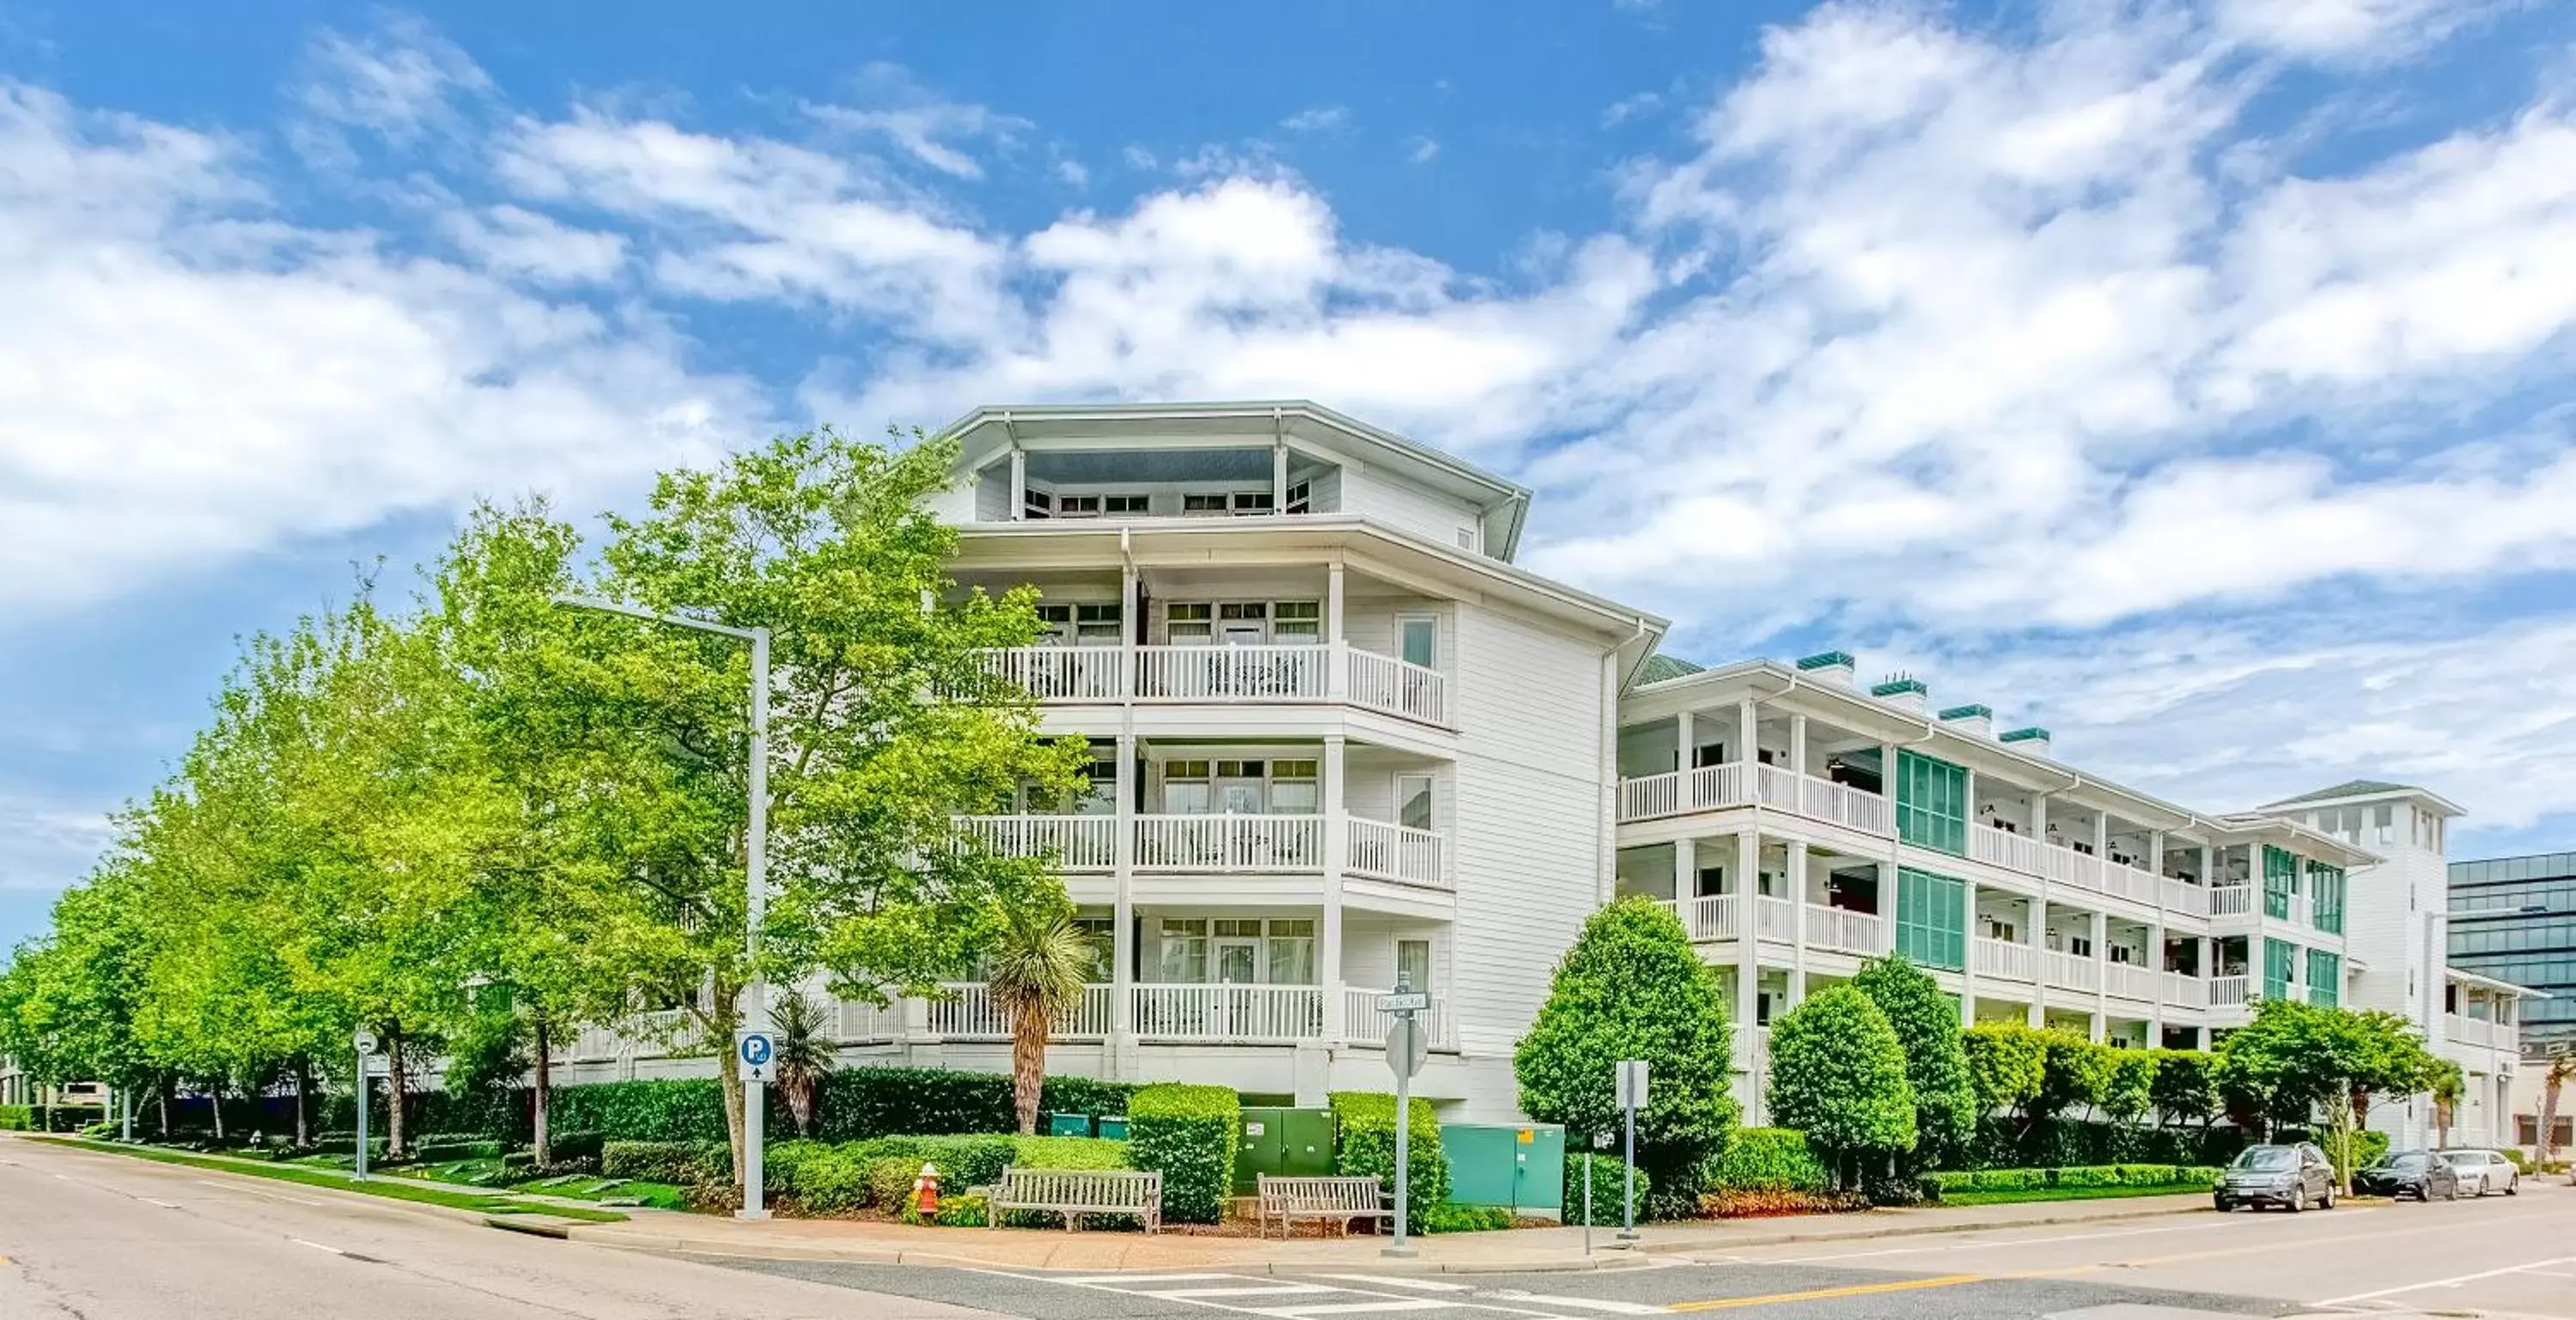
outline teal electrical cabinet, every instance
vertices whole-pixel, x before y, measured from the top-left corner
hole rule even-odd
[[[1535,1217],[1561,1217],[1565,1151],[1563,1127],[1550,1124],[1449,1124],[1442,1127],[1443,1148],[1450,1166],[1450,1201],[1464,1205],[1501,1207]]]

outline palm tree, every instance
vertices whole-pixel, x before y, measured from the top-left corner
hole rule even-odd
[[[826,1030],[822,1008],[800,990],[792,990],[778,1000],[772,1012],[775,1070],[778,1082],[800,1136],[811,1135],[819,1089],[824,1078],[833,1070],[833,1045]]]
[[[2576,1079],[2576,1042],[2559,1044],[2549,1055],[2549,1066],[2544,1078],[2544,1086],[2536,1139],[2536,1162],[2545,1164],[2555,1157],[2554,1129],[2562,1087],[2569,1079]]]
[[[1079,1005],[1096,960],[1095,944],[1063,905],[1014,905],[1004,908],[1000,935],[986,955],[987,986],[993,1003],[1012,1022],[1014,1094],[1019,1131],[1024,1135],[1035,1133],[1043,1083],[1046,1050],[1054,1020]]]
[[[2449,1143],[2449,1131],[2458,1105],[2463,1095],[2465,1080],[2461,1070],[2455,1062],[2443,1061],[2431,1088],[2437,1128],[2437,1147],[2447,1147]]]

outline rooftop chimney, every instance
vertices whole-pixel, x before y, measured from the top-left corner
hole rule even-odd
[[[1963,733],[1982,738],[1993,737],[1993,718],[1991,708],[1981,704],[1970,704],[1948,708],[1939,712],[1939,719]]]
[[[1796,668],[1802,676],[1834,686],[1847,689],[1853,686],[1856,670],[1856,661],[1850,653],[1838,650],[1831,650],[1803,657],[1796,662]]]
[[[1924,712],[1928,706],[1928,685],[1908,675],[1900,673],[1872,687],[1869,694],[1902,708],[1919,713]]]
[[[2021,750],[2044,757],[2051,756],[2051,736],[2048,729],[2036,725],[2004,732],[1999,737],[2000,742],[2016,746]]]

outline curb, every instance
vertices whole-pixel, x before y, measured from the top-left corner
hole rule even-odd
[[[1008,1269],[1040,1274],[1166,1273],[1180,1268],[1217,1270],[1254,1276],[1297,1277],[1359,1269],[1374,1273],[1408,1275],[1552,1274],[1649,1268],[1653,1264],[1643,1256],[1621,1252],[1580,1259],[1547,1259],[1523,1261],[1391,1259],[1345,1262],[1324,1260],[1227,1262],[1220,1260],[1172,1264],[1089,1267],[1031,1265],[935,1251],[772,1243],[759,1245],[757,1249],[727,1249],[702,1239],[607,1231],[577,1224],[545,1234],[592,1246],[716,1259],[755,1259],[913,1265],[985,1270]],[[534,1226],[506,1226],[534,1232]]]
[[[1731,1248],[1833,1242],[1859,1242],[1887,1238],[1915,1237],[2091,1223],[2111,1223],[2214,1211],[2204,1200],[2201,1204],[2086,1215],[2058,1215],[1974,1223],[1895,1225],[1867,1232],[1789,1231],[1760,1235],[1661,1243],[1643,1248],[1650,1254],[1661,1255],[1724,1251]]]

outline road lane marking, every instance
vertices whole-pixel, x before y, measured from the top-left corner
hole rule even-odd
[[[1155,1275],[1118,1274],[1074,1276],[1042,1275],[986,1268],[971,1272],[1037,1283],[1052,1283],[1136,1298],[1164,1298],[1189,1306],[1275,1320],[1301,1320],[1302,1316],[1361,1315],[1373,1311],[1456,1310],[1523,1317],[1527,1320],[1576,1320],[1559,1313],[1522,1308],[1498,1302],[1458,1297],[1423,1298],[1371,1292],[1357,1287],[1315,1287],[1316,1293],[1341,1293],[1370,1300],[1363,1302],[1309,1302],[1261,1307],[1203,1296],[1184,1295],[1206,1291],[1198,1289],[1159,1289],[1126,1285],[1160,1282],[1230,1281],[1248,1284],[1270,1282],[1257,1276],[1223,1273]]]
[[[1830,1299],[1947,1287],[1982,1281],[1989,1276],[1958,1274],[1883,1283],[1852,1285],[1795,1292],[1672,1303],[1666,1309],[1671,1312],[1686,1313]]]
[[[1321,1274],[1313,1277],[1442,1293],[1469,1292],[1475,1285],[1405,1277],[1389,1277],[1360,1274]]]
[[[163,1208],[176,1210],[181,1208],[178,1204],[147,1197],[135,1198]]]
[[[1279,1308],[1267,1308],[1259,1313],[1287,1320],[1307,1320],[1311,1317],[1356,1315],[1456,1308],[1462,1304],[1436,1298],[1405,1298],[1373,1297],[1370,1301],[1353,1303],[1331,1303]]]
[[[293,1242],[338,1256],[346,1257],[349,1253],[341,1249],[329,1245],[300,1238],[289,1238]]]
[[[1198,1299],[1309,1296],[1350,1290],[1323,1285],[1279,1281],[1267,1283],[1250,1283],[1217,1287],[1152,1290],[1148,1295],[1161,1298],[1187,1300]]]
[[[2512,1274],[2537,1270],[2543,1267],[2576,1263],[2576,1256],[2567,1256],[2406,1285],[2353,1294],[2316,1302],[2311,1305],[2323,1307],[2382,1298],[2408,1292],[2437,1288],[2455,1288],[2467,1283]]]
[[[329,1202],[275,1192],[264,1189],[205,1179],[197,1179],[200,1184],[230,1193],[240,1193],[287,1201],[309,1206],[327,1206]]]
[[[1125,1275],[1119,1274],[1076,1276],[1029,1276],[1063,1284],[1097,1286],[1109,1286],[1173,1282],[1204,1282],[1240,1279],[1247,1276],[1218,1273],[1183,1273],[1152,1275]]]
[[[1503,1289],[1490,1291],[1479,1295],[1517,1302],[1526,1302],[1555,1307],[1566,1307],[1622,1315],[1652,1315],[1669,1313],[1665,1306],[1610,1299],[1601,1299],[1556,1295],[1534,1294],[1517,1290]]]
[[[2066,1234],[2035,1238],[2007,1238],[1979,1241],[1955,1241],[1905,1247],[1804,1256],[1770,1257],[1743,1256],[1736,1259],[1769,1263],[1812,1263],[1903,1254],[1950,1251],[1971,1251],[2186,1232],[2224,1227],[2217,1223],[2196,1223],[2187,1225],[2081,1234]]]

